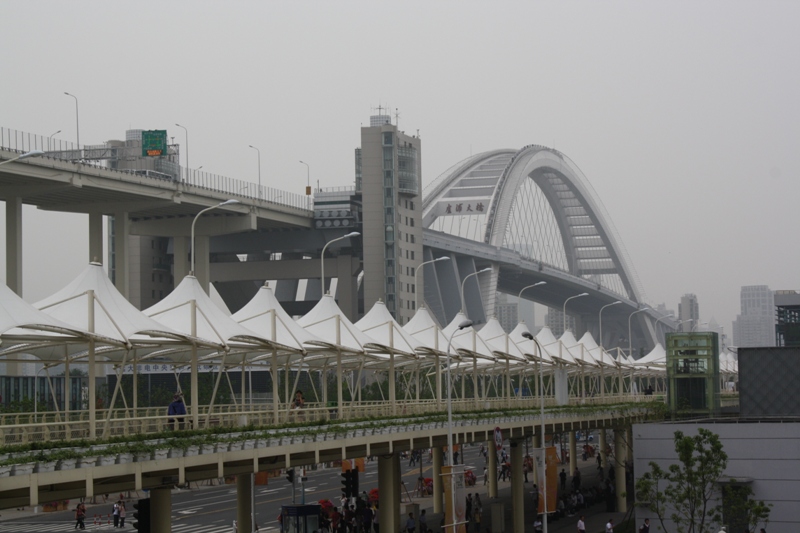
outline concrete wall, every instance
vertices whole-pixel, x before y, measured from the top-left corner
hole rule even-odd
[[[800,514],[796,511],[800,506],[800,418],[795,421],[779,423],[751,421],[736,419],[690,423],[635,424],[633,428],[634,470],[637,479],[649,470],[649,462],[654,461],[664,468],[677,461],[674,445],[674,432],[679,430],[688,435],[696,435],[700,426],[720,436],[724,450],[728,456],[728,464],[725,475],[737,479],[752,478],[753,498],[773,504],[767,531],[771,533],[794,533],[800,530]],[[658,520],[654,513],[637,506],[636,513],[637,528],[645,518],[650,518],[652,526],[658,526]],[[666,522],[668,532],[674,530],[673,522]]]

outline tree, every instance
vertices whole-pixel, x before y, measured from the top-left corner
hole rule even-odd
[[[664,521],[668,516],[676,526],[678,533],[711,533],[712,527],[722,522],[722,505],[718,503],[719,492],[717,485],[727,466],[728,457],[718,436],[709,430],[700,427],[696,436],[686,436],[680,431],[674,432],[674,445],[679,461],[665,470],[652,461],[649,465],[651,470],[637,480],[636,491],[637,504],[646,507],[657,515],[663,531],[667,531]],[[752,532],[759,522],[768,522],[770,505],[749,500],[752,490],[746,487],[747,491],[736,491],[738,500],[728,500],[727,504],[732,506],[733,513],[743,513]],[[722,489],[723,502],[726,498],[726,487]]]

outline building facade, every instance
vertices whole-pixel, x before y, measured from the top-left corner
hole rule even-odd
[[[698,300],[695,294],[686,294],[681,297],[679,305],[678,316],[678,320],[682,322],[679,326],[679,331],[691,331],[693,327],[697,325],[700,319],[699,310],[699,305]]]
[[[764,347],[775,346],[775,311],[774,294],[767,285],[741,286],[740,300],[741,304],[741,312],[733,323],[733,342],[736,347]]]
[[[388,115],[371,116],[370,127],[361,127],[361,146],[355,151],[356,179],[356,195],[361,194],[364,260],[363,265],[364,276],[363,283],[364,309],[368,310],[380,299],[384,300],[388,309],[399,323],[406,324],[415,313],[418,298],[417,283],[422,284],[422,273],[416,275],[423,258],[422,229],[421,164],[421,140],[416,136],[408,136],[394,125]]]

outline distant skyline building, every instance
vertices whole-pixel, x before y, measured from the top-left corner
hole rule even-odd
[[[555,337],[560,337],[564,332],[564,315],[563,311],[552,308],[548,308],[548,312],[545,316],[545,325],[551,330]],[[573,332],[576,331],[576,322],[574,316],[567,315],[567,328],[572,330]]]
[[[741,312],[733,323],[733,344],[738,347],[766,347],[775,346],[775,307],[774,292],[765,285],[755,285],[751,286],[742,286],[740,294]]]
[[[421,142],[417,136],[408,136],[391,123],[391,116],[379,114],[370,117],[370,127],[361,127],[361,146],[355,150],[356,178],[356,195],[361,194],[362,204],[364,295],[364,310],[369,310],[379,299],[383,299],[388,309],[400,324],[406,324],[415,314],[417,294],[416,281],[422,282],[422,275],[414,276],[423,259],[422,231]]]
[[[682,296],[679,304],[678,317],[678,321],[686,321],[679,325],[679,331],[691,331],[693,327],[697,325],[700,319],[699,310],[699,305],[697,297],[695,294],[688,293]]]
[[[510,333],[517,325],[519,321],[518,312],[518,307],[517,298],[503,293],[496,293],[495,315],[506,333]]]

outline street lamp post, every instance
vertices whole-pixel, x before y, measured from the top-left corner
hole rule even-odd
[[[310,168],[309,164],[303,161],[299,161],[301,164],[306,165],[307,169],[307,178],[306,195],[309,196],[311,195],[310,178]]]
[[[518,322],[522,322],[521,318],[520,320],[519,306],[523,292],[528,289],[543,285],[547,283],[546,281],[541,281],[524,287],[519,291],[518,295],[517,308],[518,318]]]
[[[415,272],[415,308],[419,308],[418,295],[420,293],[420,289],[418,283],[418,277],[419,273],[424,265],[432,263],[441,261],[450,260],[450,256],[443,256],[421,263]]]
[[[694,325],[692,327],[690,332],[694,332],[697,331],[698,326],[707,326],[708,324],[708,322],[700,322],[694,319],[691,319],[694,321]]]
[[[48,151],[51,151],[51,145],[52,137],[57,134],[62,132],[59,130],[55,132],[48,137]]]
[[[188,134],[188,130],[186,127],[176,123],[175,125],[180,128],[184,129],[185,133],[186,145],[186,154],[185,159],[186,163],[187,175],[188,177],[189,167],[189,163]]]
[[[448,341],[446,356],[447,390],[448,433],[447,434],[448,458],[448,463],[450,467],[451,499],[451,513],[453,533],[455,533],[456,519],[456,503],[454,462],[453,445],[451,385],[450,351],[453,338],[457,332],[472,326],[473,322],[469,318],[459,323],[456,329],[452,332]]]
[[[0,165],[2,165],[16,161],[25,159],[35,157],[41,156],[45,154],[45,152],[38,150],[34,150],[25,153],[13,158],[0,162]]]
[[[256,147],[252,145],[249,145],[249,147],[257,151],[258,157],[258,198],[260,201],[261,197],[261,169],[260,154],[260,150]]]
[[[540,385],[539,383],[540,401],[540,424],[541,467],[546,471],[540,476],[542,480],[542,485],[541,489],[543,498],[543,533],[548,533],[547,504],[547,486],[546,463],[544,408],[545,404],[544,399],[544,384],[543,379],[542,348],[538,341],[528,330],[522,333],[523,337],[534,342],[536,346],[538,359]]]
[[[322,286],[321,288],[323,295],[326,294],[325,289],[324,259],[325,249],[331,244],[338,241],[348,238],[359,236],[361,234],[358,232],[352,232],[340,237],[339,237],[327,242],[324,246],[322,250],[321,257],[321,280]]]
[[[602,313],[605,308],[622,303],[622,302],[618,300],[614,302],[606,305],[602,307],[601,308],[599,312],[599,335],[600,347],[602,348],[603,344],[602,325]]]
[[[195,232],[195,225],[199,217],[206,212],[221,207],[241,203],[237,200],[233,199],[229,199],[218,204],[206,208],[197,213],[192,221],[191,230],[191,269],[190,274],[194,276],[195,268],[195,246],[194,242]]]
[[[79,113],[78,100],[76,96],[67,92],[63,93],[75,99],[76,117],[76,127],[77,147],[80,152],[80,148],[79,125]]]
[[[628,356],[632,358],[632,332],[631,319],[633,315],[642,312],[646,311],[651,309],[648,307],[646,307],[633,312],[629,316],[629,347]]]
[[[660,339],[660,337],[658,334],[658,323],[663,320],[667,318],[674,317],[674,313],[670,313],[668,314],[658,318],[655,323],[655,328],[657,337]]]
[[[585,292],[580,294],[567,298],[564,303],[563,308],[563,332],[565,333],[567,330],[567,322],[566,307],[568,302],[573,299],[581,297],[588,296],[588,293]]]
[[[465,277],[462,281],[461,286],[461,290],[460,294],[462,307],[461,308],[462,313],[466,316],[465,304],[464,293],[464,287],[466,280],[473,276],[477,275],[484,272],[491,271],[492,269],[491,267],[487,267],[483,269],[470,274]]]

